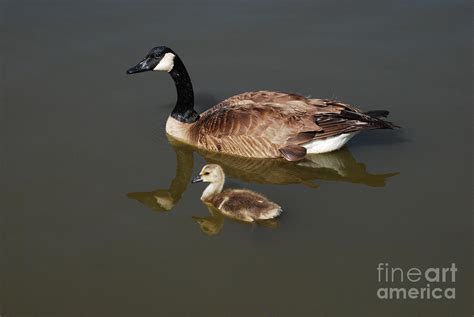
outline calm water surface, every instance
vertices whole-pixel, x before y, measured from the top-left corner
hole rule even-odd
[[[472,155],[471,1],[308,1],[294,2],[272,1],[228,3],[217,1],[192,2],[156,1],[5,1],[0,1],[1,35],[1,120],[0,307],[0,316],[469,316],[472,309]],[[341,100],[366,109],[390,109],[390,119],[404,128],[396,131],[373,131],[356,136],[344,149],[297,164],[274,161],[244,160],[203,153],[168,140],[163,127],[175,101],[174,83],[165,73],[150,73],[126,77],[125,70],[136,63],[154,45],[169,45],[181,55],[193,80],[196,96],[196,108],[200,111],[233,94],[249,90],[270,89]],[[278,221],[253,226],[225,219],[199,203],[203,186],[188,184],[206,162],[218,162],[227,170],[227,186],[258,190],[283,206],[285,212]],[[456,300],[378,300],[377,264],[381,262],[406,268],[457,265]]]

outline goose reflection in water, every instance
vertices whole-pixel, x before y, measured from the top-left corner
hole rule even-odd
[[[157,189],[145,192],[132,192],[128,194],[129,198],[139,201],[154,211],[161,212],[170,211],[177,204],[187,187],[191,182],[193,174],[194,152],[198,153],[209,163],[219,164],[228,177],[239,179],[246,182],[264,184],[301,184],[308,187],[315,188],[320,186],[314,182],[317,180],[346,182],[375,187],[381,187],[385,186],[387,179],[399,173],[372,174],[367,171],[365,165],[356,161],[348,149],[344,148],[334,152],[310,156],[306,159],[296,163],[278,159],[258,159],[246,158],[202,151],[191,146],[180,142],[168,136],[168,139],[176,154],[176,175],[167,189]],[[222,215],[217,216],[215,210],[209,210],[210,216],[206,217],[194,217],[204,233],[215,234],[221,230],[223,223]],[[276,225],[268,224],[270,228]]]

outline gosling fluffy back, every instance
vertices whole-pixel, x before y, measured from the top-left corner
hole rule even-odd
[[[227,189],[208,198],[206,201],[214,206],[227,216],[237,219],[248,221],[271,219],[280,215],[282,211],[281,207],[264,196],[251,190],[243,189]]]

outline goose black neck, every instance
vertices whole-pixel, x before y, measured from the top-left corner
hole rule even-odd
[[[181,122],[186,123],[193,123],[199,119],[199,115],[194,109],[194,95],[191,81],[187,71],[183,63],[180,58],[176,55],[174,59],[174,67],[169,73],[173,79],[175,83],[177,91],[177,102],[171,114],[172,117]]]

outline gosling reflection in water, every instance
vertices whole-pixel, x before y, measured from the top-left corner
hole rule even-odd
[[[192,183],[203,182],[208,182],[209,184],[203,192],[201,199],[204,203],[209,204],[220,211],[224,215],[234,219],[246,222],[253,222],[259,220],[265,220],[272,219],[280,215],[282,208],[277,204],[271,201],[261,194],[245,189],[223,189],[225,181],[225,176],[224,172],[220,166],[216,164],[209,164],[204,166],[199,175],[192,180]]]
[[[178,202],[191,180],[193,169],[193,153],[197,152],[209,163],[219,164],[227,176],[251,183],[270,184],[301,184],[313,188],[317,188],[316,180],[346,182],[375,187],[385,187],[386,180],[399,173],[372,174],[367,171],[365,165],[356,161],[348,149],[344,148],[334,152],[310,156],[305,160],[297,163],[289,162],[279,159],[259,159],[245,158],[201,151],[172,139],[168,138],[176,154],[177,165],[176,170],[176,175],[167,189],[158,189],[146,192],[129,192],[128,197],[139,201],[154,211],[170,211]]]

